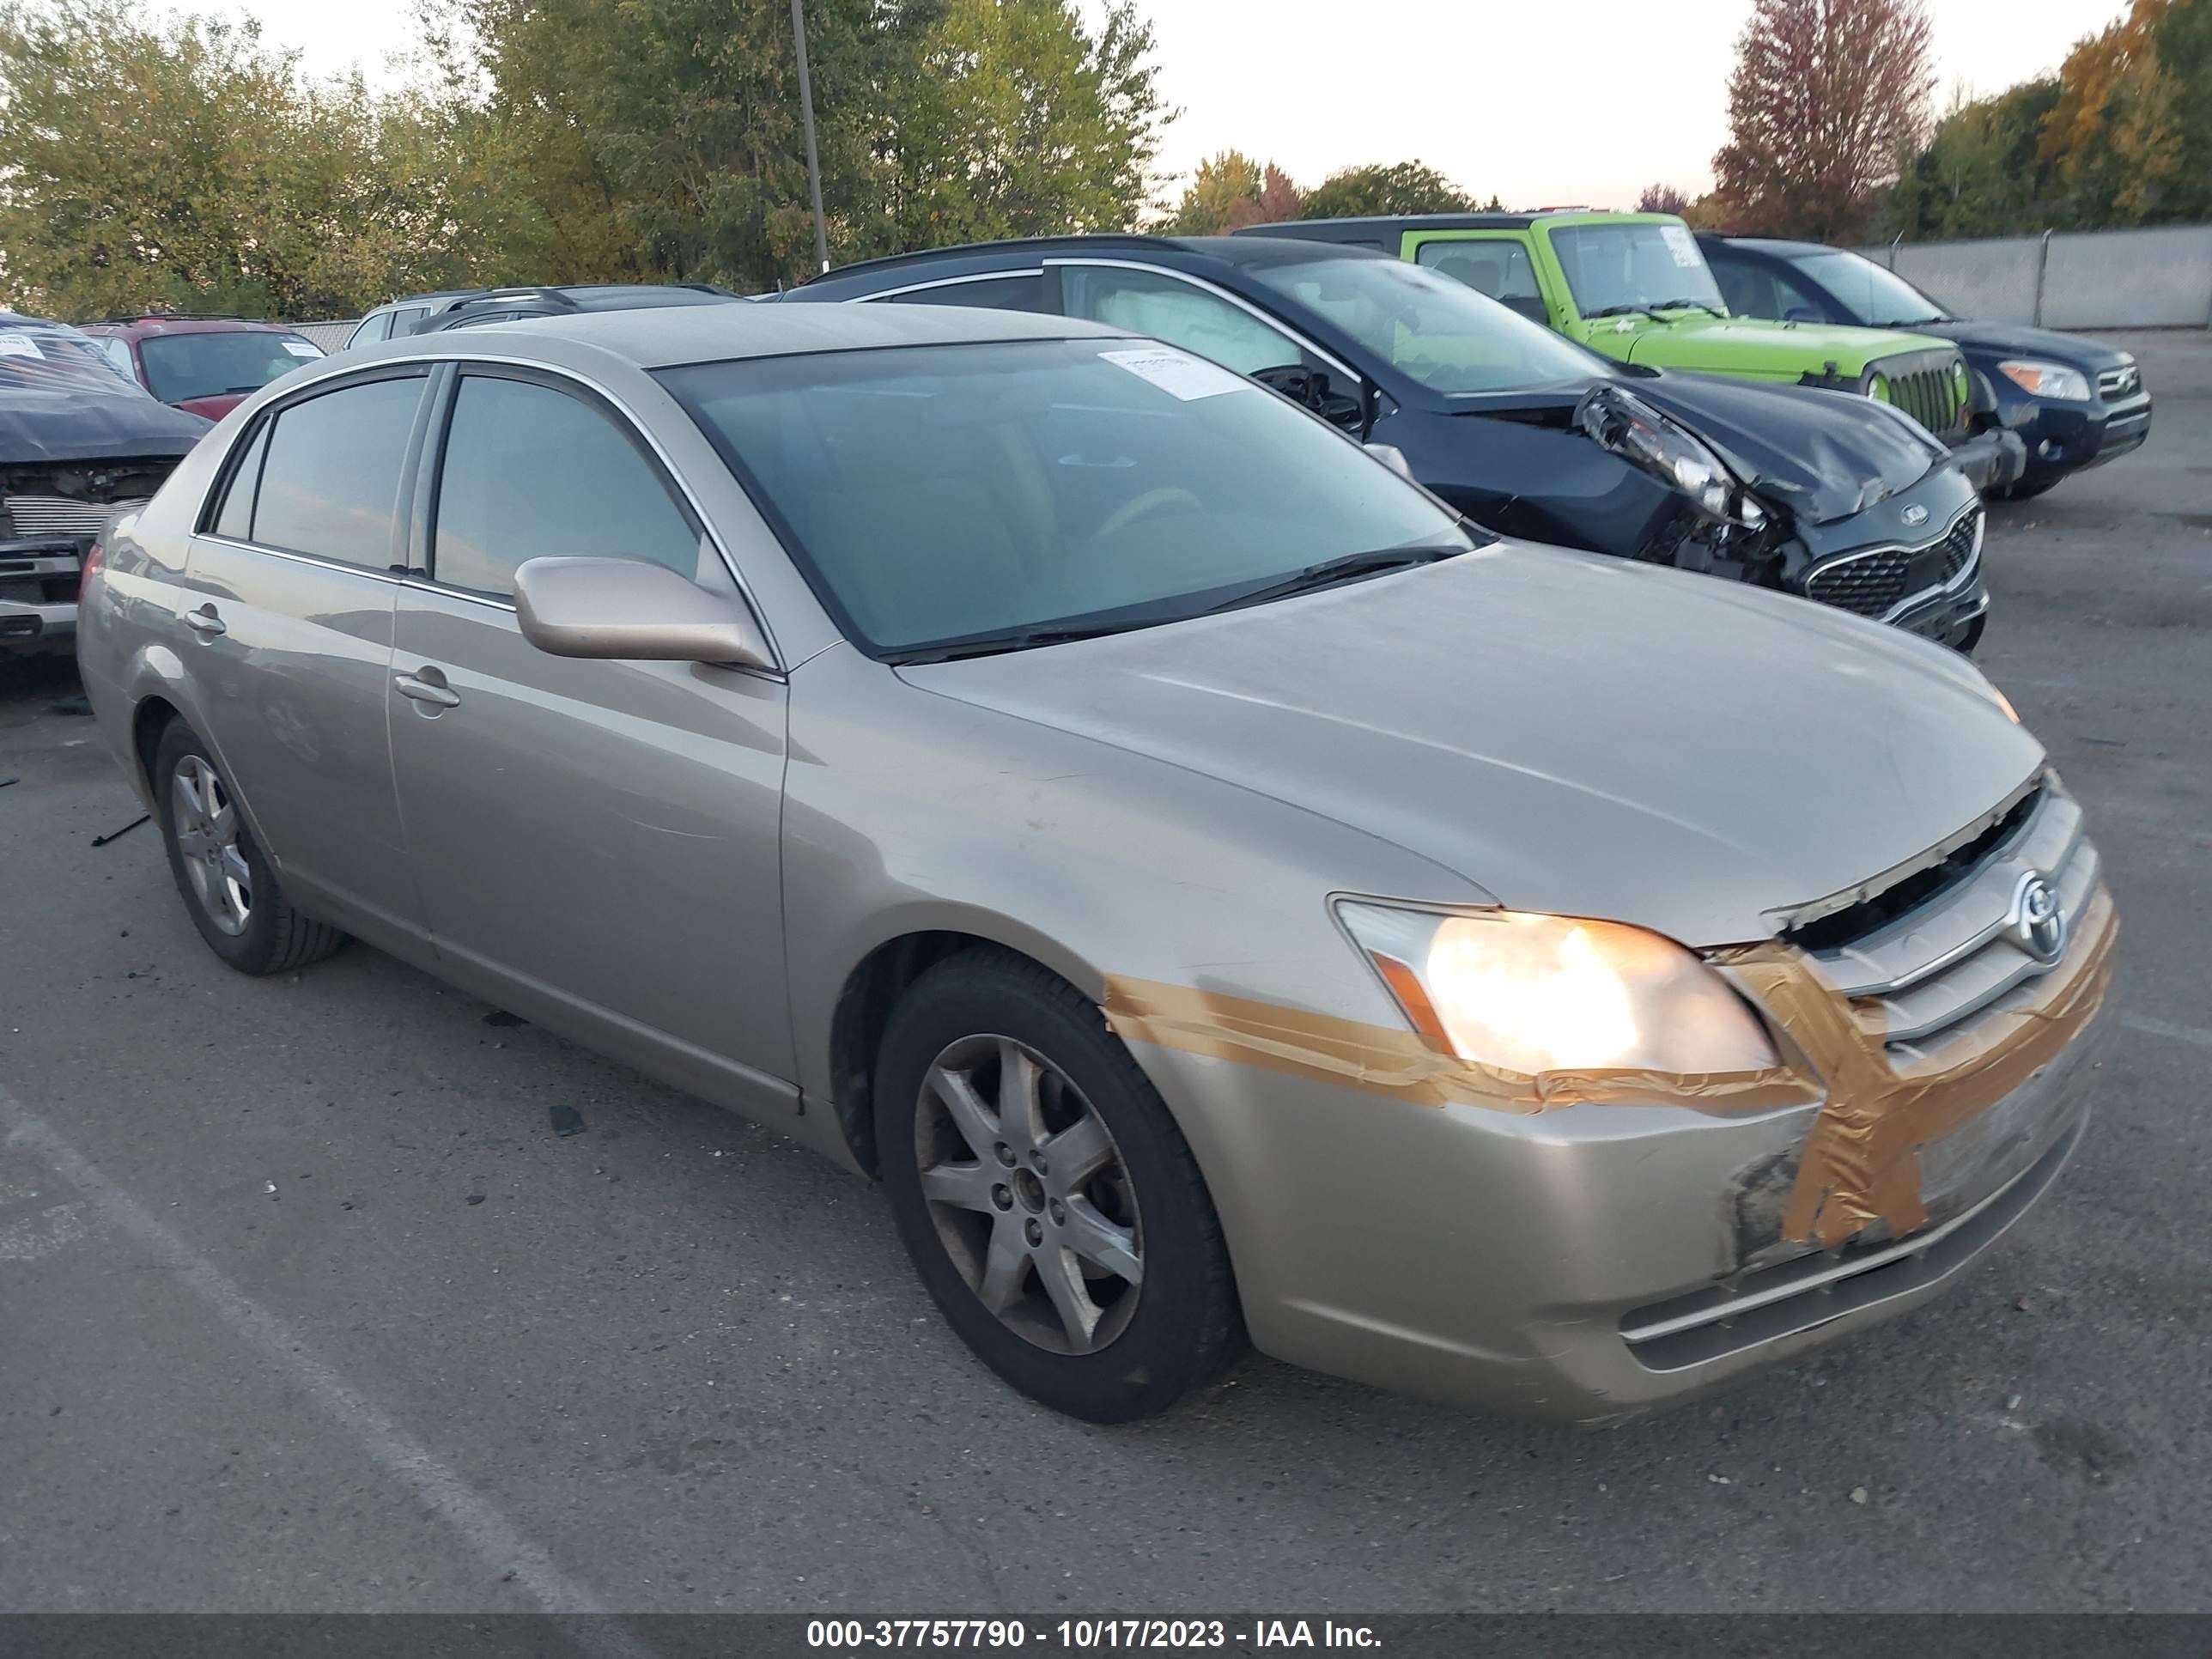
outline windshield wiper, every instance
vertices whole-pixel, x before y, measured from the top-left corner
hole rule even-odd
[[[1253,588],[1207,608],[1209,614],[1254,605],[1394,570],[1432,563],[1468,550],[1466,547],[1454,544],[1388,548],[1349,555],[1313,564],[1285,578]]]
[[[1659,313],[1665,309],[1689,308],[1703,310],[1718,318],[1726,314],[1703,302],[1690,299],[1674,299],[1656,302],[1631,302],[1606,307],[1585,314],[1589,319],[1600,319],[1633,313],[1645,315],[1656,320],[1664,321]]]
[[[899,666],[949,661],[972,657],[1006,653],[1097,637],[1152,625],[1154,619],[1086,624],[1053,625],[1018,628],[932,646],[921,647],[887,653],[884,659]]]
[[[1653,312],[1669,309],[1698,309],[1717,317],[1723,317],[1726,313],[1705,302],[1692,298],[1678,298],[1656,302],[1650,308]]]

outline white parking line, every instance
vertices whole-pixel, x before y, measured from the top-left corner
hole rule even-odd
[[[2132,1013],[2122,1015],[2121,1023],[2126,1029],[2212,1049],[2212,1030],[2172,1023]]]
[[[565,1574],[550,1555],[384,1410],[315,1355],[283,1321],[256,1303],[231,1279],[109,1179],[43,1120],[0,1088],[0,1140],[38,1158],[82,1194],[105,1220],[129,1235],[213,1309],[231,1330],[284,1370],[311,1403],[354,1437],[372,1459],[448,1524],[496,1577],[511,1579],[547,1613],[601,1616],[609,1611],[592,1589]],[[594,1620],[569,1633],[612,1659],[639,1659],[644,1651],[615,1621]]]

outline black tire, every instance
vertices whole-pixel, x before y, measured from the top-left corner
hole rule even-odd
[[[874,1115],[879,1167],[902,1236],[922,1281],[954,1329],[983,1362],[1018,1390],[1053,1409],[1096,1423],[1121,1422],[1154,1414],[1221,1373],[1242,1349],[1245,1336],[1221,1226],[1195,1161],[1158,1093],[1090,1000],[1038,964],[1007,952],[980,948],[947,959],[928,970],[902,998],[887,1025],[874,1073]],[[957,1263],[922,1188],[916,1127],[925,1079],[939,1058],[965,1039],[1011,1038],[1058,1071],[1107,1128],[1137,1215],[1142,1268],[1134,1303],[1111,1338],[1089,1352],[1052,1352],[992,1312]],[[1023,1283],[1041,1297],[1042,1282],[1024,1267]]]
[[[161,733],[150,773],[157,817],[172,872],[190,917],[210,949],[230,967],[247,975],[264,975],[296,969],[332,953],[347,938],[340,930],[302,915],[291,906],[268,862],[239,815],[234,846],[250,875],[251,903],[237,932],[226,932],[198,890],[179,841],[178,774],[188,763],[213,773],[236,813],[236,793],[201,740],[182,720],[173,720]]]
[[[2014,502],[2028,501],[2041,495],[2055,487],[2063,478],[2062,475],[2022,478],[2006,487],[1999,493],[2002,499]]]

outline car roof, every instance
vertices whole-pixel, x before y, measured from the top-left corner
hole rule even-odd
[[[1830,246],[1797,240],[1747,236],[1733,236],[1713,233],[1699,233],[1699,241],[1716,243],[1786,259],[1792,259],[1840,251]]]
[[[486,349],[493,340],[563,339],[591,344],[647,369],[728,360],[903,346],[1045,339],[1127,337],[1125,331],[1073,319],[1019,312],[944,307],[815,305],[732,304],[643,307],[535,317],[429,335],[410,336],[390,344],[461,353]]]
[[[1540,218],[1565,216],[1531,213],[1480,213],[1358,216],[1300,221],[1300,225],[1334,230],[1350,230],[1386,224],[1415,228],[1510,229],[1526,228]],[[1247,228],[1231,234],[1257,237],[1267,235],[1269,227],[1262,225]]]
[[[86,331],[122,337],[147,338],[167,335],[235,331],[257,331],[293,334],[296,331],[289,325],[248,319],[182,317],[148,314],[132,318],[112,318],[84,325]]]
[[[849,284],[857,295],[878,292],[871,279],[881,276],[910,276],[922,282],[934,268],[988,264],[994,259],[1040,261],[1054,258],[1118,254],[1134,258],[1195,256],[1245,267],[1320,258],[1384,258],[1376,250],[1289,237],[1227,236],[1164,237],[1114,233],[1105,233],[963,244],[860,262],[836,268],[792,292],[811,298],[806,289],[831,294]]]

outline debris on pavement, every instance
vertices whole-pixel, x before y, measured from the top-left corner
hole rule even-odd
[[[568,1138],[585,1133],[588,1126],[580,1112],[573,1107],[563,1103],[554,1103],[548,1108],[550,1126],[557,1137]]]
[[[89,845],[96,848],[114,842],[131,830],[149,821],[150,815],[143,814],[112,833],[93,838]]]

